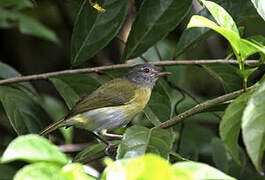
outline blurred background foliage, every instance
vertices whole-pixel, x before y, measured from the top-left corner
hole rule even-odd
[[[123,52],[125,46],[122,41],[126,40],[132,24],[142,2],[141,0],[128,0],[128,13],[116,38],[112,39],[104,48],[92,56],[89,61],[76,65],[71,64],[71,40],[73,32],[74,22],[82,0],[43,0],[33,1],[20,0],[21,4],[11,0],[0,0],[0,61],[18,70],[8,77],[51,72],[79,67],[89,67],[132,62],[144,62],[140,57],[124,62]],[[159,41],[156,46],[143,53],[144,58],[150,61],[159,61],[159,55],[164,60],[170,60],[176,56],[178,60],[226,59],[231,53],[231,49],[224,38],[209,29],[201,28],[199,36],[193,40],[187,38],[196,36],[197,32],[185,28],[192,15],[198,13],[209,18],[209,12],[194,0],[178,25],[171,30],[164,39]],[[20,100],[31,107],[37,102],[41,105],[29,117],[36,120],[42,116],[42,127],[64,116],[79,98],[91,92],[102,83],[125,72],[127,70],[117,70],[104,73],[95,73],[90,76],[84,74],[50,78],[50,81],[40,80],[31,82],[32,86],[28,83],[20,84],[23,88],[27,87],[31,94],[38,92],[39,96],[31,102]],[[209,112],[201,113],[191,117],[184,126],[183,135],[180,147],[179,154],[187,159],[209,163],[226,173],[235,177],[244,179],[244,175],[253,174],[253,178],[259,177],[250,163],[249,159],[244,156],[242,161],[247,165],[244,171],[228,156],[218,136],[219,117],[223,115],[222,110],[214,114]],[[197,65],[179,65],[166,68],[175,75],[169,76],[169,80],[173,82],[190,93],[200,102],[204,101],[241,88],[241,79],[232,75],[233,65],[228,71],[226,67],[210,65],[201,66]],[[181,97],[180,93],[168,86],[164,80],[160,80],[154,90],[148,107],[136,117],[133,123],[152,127],[150,121],[155,125],[155,117],[164,122],[177,113],[183,112],[197,104],[188,95],[177,107],[176,113],[174,109],[176,103]],[[265,35],[265,22],[258,14],[250,1],[243,0],[223,1],[216,1],[225,8],[234,18],[238,26],[242,28],[242,37],[248,37],[254,35]],[[79,129],[61,130],[63,135],[57,132],[50,137],[57,145],[70,144],[93,144],[92,137],[85,131]],[[6,146],[17,136],[1,106],[0,123],[0,155],[4,152]],[[226,87],[218,80],[211,73],[212,68],[222,73],[223,80],[227,81],[231,78],[233,82]],[[264,74],[262,69],[255,72],[249,79],[249,85],[255,82]],[[17,103],[17,99],[24,95],[9,89],[3,89],[0,93],[8,92],[14,95],[14,103]],[[90,164],[101,172],[104,166],[101,161],[95,161]],[[3,65],[0,74],[1,78],[8,78],[2,69]],[[20,129],[18,134],[24,134],[28,130]],[[260,57],[256,54],[249,59],[257,59]],[[125,130],[121,129],[116,131],[122,133]],[[178,131],[180,127],[173,127]],[[126,57],[131,57],[128,52]],[[244,155],[244,150],[239,152]],[[174,149],[178,148],[176,143]],[[66,152],[70,154],[77,152]],[[227,75],[223,72],[227,70]],[[239,144],[242,145],[242,139]]]

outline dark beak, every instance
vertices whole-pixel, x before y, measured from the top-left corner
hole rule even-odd
[[[155,78],[158,77],[165,75],[168,75],[172,73],[169,72],[156,72],[156,74],[154,76]]]

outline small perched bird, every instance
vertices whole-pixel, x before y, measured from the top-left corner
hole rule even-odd
[[[42,131],[39,135],[45,135],[61,127],[76,126],[74,127],[85,129],[93,133],[99,133],[102,135],[115,137],[116,135],[107,133],[107,131],[112,130],[127,125],[133,117],[143,110],[150,98],[152,89],[159,76],[170,74],[169,72],[161,72],[156,66],[149,64],[141,64],[135,66],[126,74],[123,77],[114,79],[104,84],[89,95],[81,99],[70,111],[67,116],[60,120],[55,122]],[[98,136],[96,137],[108,145],[111,144]]]

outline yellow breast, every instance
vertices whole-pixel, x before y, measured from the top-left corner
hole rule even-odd
[[[144,108],[147,104],[150,98],[151,92],[151,88],[147,87],[139,86],[135,91],[135,96],[127,103],[126,104],[126,113],[128,116],[130,121],[135,115],[136,115],[144,109]]]

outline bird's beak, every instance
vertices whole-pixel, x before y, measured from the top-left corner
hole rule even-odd
[[[168,72],[157,72],[154,76],[155,78],[158,77],[165,75],[168,75],[172,73]]]

